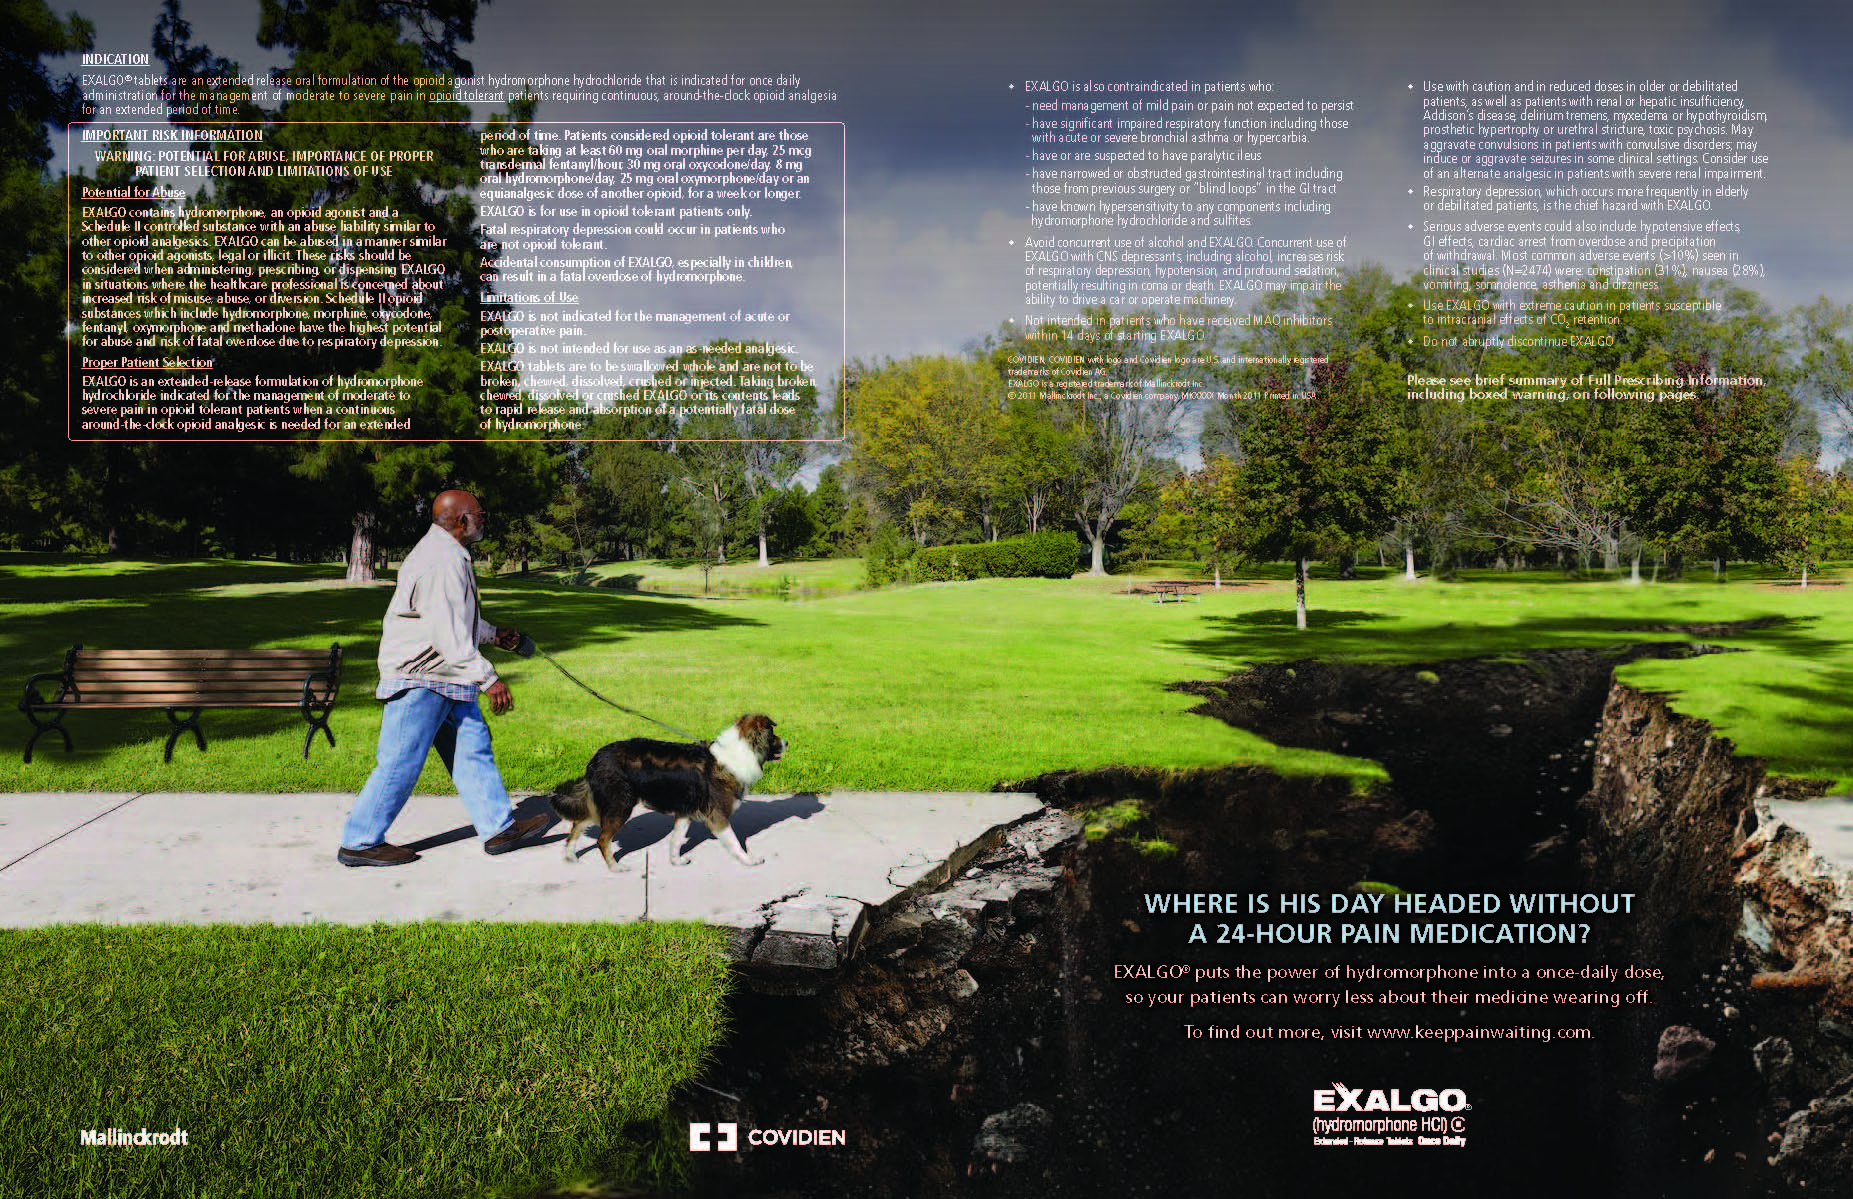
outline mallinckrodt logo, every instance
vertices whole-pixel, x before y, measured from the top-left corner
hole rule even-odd
[[[1313,1106],[1315,1111],[1382,1111],[1403,1112],[1462,1111],[1469,1107],[1465,1091],[1453,1088],[1440,1090],[1420,1088],[1410,1092],[1408,1099],[1404,1100],[1400,1089],[1353,1089],[1335,1081],[1332,1089],[1321,1089],[1313,1091]]]
[[[101,1130],[88,1129],[79,1131],[80,1145],[99,1147],[171,1146],[187,1146],[189,1133],[177,1127],[171,1132],[151,1132],[144,1126],[136,1133],[117,1128]]]

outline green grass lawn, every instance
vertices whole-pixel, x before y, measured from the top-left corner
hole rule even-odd
[[[1750,653],[1628,667],[1625,678],[1674,693],[1679,706],[1787,771],[1853,780],[1853,748],[1837,735],[1853,715],[1847,684],[1853,668],[1853,593],[1834,586],[1800,590],[1746,577],[1720,586],[1705,572],[1681,584],[1565,581],[1542,573],[1469,575],[1459,582],[1405,581],[1372,567],[1367,578],[1344,583],[1314,574],[1311,630],[1293,628],[1290,585],[1280,578],[1240,581],[1191,603],[1157,604],[1126,592],[1127,578],[989,581],[848,592],[799,603],[672,597],[504,577],[483,586],[486,616],[525,628],[565,668],[617,702],[704,738],[749,709],[771,714],[795,746],[765,784],[782,791],[845,789],[979,789],[1049,770],[1123,764],[1187,767],[1239,760],[1372,777],[1372,767],[1352,760],[1280,749],[1187,712],[1192,699],[1164,689],[1173,680],[1218,678],[1257,660],[1317,656],[1394,662],[1685,637],[1646,626],[1786,617],[1781,625],[1716,640]],[[292,713],[207,712],[205,755],[183,739],[170,766],[160,760],[168,722],[158,713],[79,713],[69,718],[75,752],[42,738],[29,767],[18,760],[30,727],[21,715],[0,736],[0,790],[357,790],[371,768],[379,718],[374,657],[387,587],[339,587],[335,569],[260,563],[109,563],[0,554],[0,654],[17,679],[55,666],[70,643],[117,647],[344,645],[348,664],[332,750],[319,738],[306,763],[300,758],[301,720]],[[541,791],[576,775],[601,743],[663,730],[600,704],[543,661],[490,652],[517,696],[517,711],[494,721],[498,756],[511,790]],[[449,784],[434,770],[425,786],[443,792]],[[1178,564],[1159,564],[1154,577],[1176,577]]]
[[[866,585],[863,559],[803,560],[772,560],[767,567],[759,566],[755,557],[720,565],[688,560],[651,560],[596,564],[584,572],[593,586],[694,596],[735,594],[805,598],[856,590]],[[576,571],[545,571],[552,581],[564,582]]]
[[[685,1160],[686,1130],[663,1128],[643,1137],[617,1135],[625,1120],[663,1112],[665,1098],[699,1070],[713,1043],[727,982],[718,931],[683,924],[574,925],[416,924],[390,927],[74,926],[8,932],[0,943],[0,1029],[8,1103],[0,1104],[0,1196],[168,1196],[204,1199],[501,1194],[598,1176],[672,1182]],[[79,1146],[79,1131],[187,1132],[186,1146],[119,1149]]]
[[[643,1140],[592,1136],[602,1119],[662,1112],[664,1098],[701,1068],[718,1028],[727,981],[719,931],[685,925],[426,925],[391,927],[57,927],[7,932],[0,964],[8,1104],[0,1104],[0,1193],[7,1195],[172,1195],[280,1199],[304,1195],[466,1195],[556,1184],[562,1175],[674,1179],[673,1129]],[[99,1150],[77,1142],[82,1129],[188,1133],[186,1146]]]
[[[67,927],[0,934],[8,1092],[34,1098],[0,1110],[0,1194],[409,1196],[478,1194],[589,1170],[652,1176],[686,1159],[647,1135],[666,1095],[693,1076],[712,1036],[721,975],[702,930],[584,929],[420,925],[386,929]],[[653,594],[506,576],[484,584],[485,615],[526,629],[567,668],[618,701],[705,738],[747,709],[771,713],[793,747],[766,779],[766,791],[981,789],[1047,771],[1119,764],[1185,767],[1243,761],[1368,781],[1382,773],[1370,762],[1278,748],[1200,716],[1167,683],[1220,678],[1256,661],[1314,657],[1397,662],[1697,638],[1748,652],[1627,666],[1628,681],[1672,693],[1675,704],[1787,772],[1853,781],[1853,591],[1776,586],[1752,574],[1645,585],[1493,573],[1410,583],[1374,566],[1350,583],[1314,571],[1311,630],[1295,630],[1287,572],[1274,566],[1192,602],[1161,604],[1127,593],[1128,579],[998,580],[830,594],[807,602]],[[292,714],[207,712],[207,754],[183,740],[165,766],[161,714],[84,713],[70,718],[76,751],[42,740],[29,767],[19,761],[29,725],[19,715],[0,740],[0,791],[355,791],[371,767],[379,720],[373,661],[387,587],[340,587],[335,568],[207,561],[144,563],[0,554],[0,656],[19,683],[56,665],[65,647],[346,646],[349,669],[332,723],[339,743],[300,757],[302,722]],[[517,697],[517,711],[492,723],[510,790],[543,790],[575,775],[604,741],[661,731],[600,704],[540,660],[495,655]],[[180,1176],[147,1155],[74,1149],[78,1128],[169,1126],[178,1112],[218,1148],[177,1160]],[[1692,636],[1649,626],[1740,621],[1782,617],[1759,631]],[[628,1046],[591,1064],[568,1051],[573,1044]],[[695,1030],[696,1041],[660,1041],[657,1019]],[[1184,564],[1152,563],[1141,576],[1186,577]],[[849,580],[861,563],[816,564]],[[449,790],[436,769],[426,788]]]
[[[1185,713],[1194,700],[1163,689],[1171,681],[1224,674],[1228,666],[1187,647],[1219,600],[1196,605],[1152,605],[1114,593],[1118,580],[1002,580],[847,593],[806,603],[679,598],[505,578],[483,585],[485,617],[525,628],[560,665],[609,698],[704,739],[749,710],[771,714],[794,747],[768,778],[767,789],[980,789],[1047,770],[1122,763],[1191,767],[1244,758],[1273,760],[1284,770],[1372,771],[1359,763],[1318,754],[1276,751],[1251,736]],[[372,698],[379,623],[389,590],[331,586],[332,570],[294,569],[317,577],[285,583],[290,567],[251,572],[186,565],[172,587],[153,578],[102,603],[75,598],[93,566],[14,568],[0,592],[0,644],[21,675],[54,668],[64,648],[76,642],[103,647],[344,644],[349,666],[333,724],[337,745],[319,741],[302,761],[298,717],[288,712],[207,712],[205,755],[182,741],[170,765],[161,761],[168,723],[160,713],[77,713],[68,719],[76,749],[41,738],[30,766],[18,761],[29,729],[23,715],[0,739],[0,790],[357,791],[372,766],[381,708]],[[524,660],[490,650],[517,698],[516,712],[493,720],[499,762],[511,790],[542,791],[579,774],[597,747],[619,737],[669,733],[601,704],[539,657]],[[435,770],[425,785],[443,791],[449,784]]]

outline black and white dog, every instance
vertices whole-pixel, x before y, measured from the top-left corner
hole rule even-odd
[[[562,854],[567,862],[578,862],[573,846],[581,830],[594,821],[599,825],[598,848],[610,870],[618,869],[611,852],[611,841],[639,804],[675,818],[670,843],[670,860],[674,866],[688,863],[680,849],[691,821],[700,820],[735,857],[751,867],[764,860],[748,854],[729,825],[736,807],[760,779],[766,765],[781,758],[787,744],[775,732],[775,723],[765,715],[747,714],[721,732],[712,743],[676,743],[640,738],[607,744],[591,758],[585,776],[549,799],[553,811],[570,826]]]

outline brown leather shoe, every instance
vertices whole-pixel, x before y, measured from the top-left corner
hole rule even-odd
[[[524,840],[545,826],[550,818],[543,813],[515,823],[489,839],[485,844],[485,852],[491,855],[498,855],[509,852],[519,847]]]
[[[355,850],[344,847],[338,849],[337,859],[341,864],[351,867],[373,866],[382,867],[402,865],[419,860],[419,855],[405,848],[385,843],[381,843],[368,849]]]

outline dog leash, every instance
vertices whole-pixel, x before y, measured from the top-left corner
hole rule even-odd
[[[538,646],[528,634],[522,633],[522,645],[514,652],[525,658],[537,653],[570,681],[602,702],[619,710],[648,721],[691,741],[702,740],[683,730],[613,701],[598,692],[569,672],[549,654]]]

